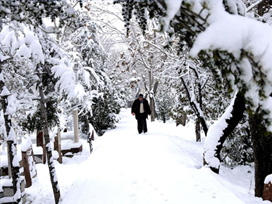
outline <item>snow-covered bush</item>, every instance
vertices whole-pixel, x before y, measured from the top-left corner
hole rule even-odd
[[[173,107],[174,103],[173,104],[173,99],[168,95],[170,94],[164,93],[158,93],[159,97],[156,100],[156,108],[157,118],[165,123],[166,121],[170,119],[171,111]]]
[[[107,129],[111,128],[115,128],[115,123],[119,121],[117,115],[120,111],[120,104],[118,104],[117,99],[113,92],[109,90],[105,89],[101,92],[103,92],[103,94],[99,94],[97,97],[93,98],[92,113],[93,114],[89,115],[89,120],[91,124],[92,124],[98,135],[102,136]]]

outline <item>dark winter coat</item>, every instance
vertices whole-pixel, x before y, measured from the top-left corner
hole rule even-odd
[[[132,113],[135,113],[137,121],[138,120],[138,118],[139,120],[142,115],[145,119],[146,118],[148,117],[148,113],[150,116],[151,112],[150,107],[147,100],[145,99],[143,99],[144,111],[144,113],[140,114],[140,100],[138,99],[136,99],[133,104],[131,110]]]

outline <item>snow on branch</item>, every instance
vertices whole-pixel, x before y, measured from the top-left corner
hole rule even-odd
[[[268,175],[265,179],[264,184],[268,184],[269,182],[272,183],[272,174]]]
[[[263,2],[261,1],[256,1],[256,2],[249,6],[246,10],[248,12],[258,5],[259,4]]]
[[[172,1],[174,0],[170,1],[172,0],[166,0],[165,2],[167,6],[167,15],[164,20],[165,21],[164,25],[165,23],[165,29],[168,29],[171,19],[173,19],[173,18],[179,10],[182,2],[182,0],[178,0]]]
[[[0,41],[3,51],[10,53],[10,54],[20,58],[30,58],[36,63],[44,63],[44,53],[43,55],[42,47],[37,36],[27,26],[21,23],[15,23],[8,26],[4,26],[3,29],[0,34]]]
[[[58,82],[56,84],[56,90],[58,90],[58,88],[60,92],[63,92],[68,95],[69,98],[77,97],[79,98],[83,98],[86,94],[82,85],[76,83],[76,77],[73,69],[65,63],[65,60],[69,60],[64,57],[65,58],[59,59],[55,59],[57,58],[51,59],[51,61],[54,65],[51,70],[54,74],[55,79],[56,78],[59,78]]]
[[[4,27],[0,34],[0,43],[3,51],[8,53],[18,59],[23,60],[28,59],[32,61],[33,65],[38,64],[44,65],[45,60],[53,65],[51,69],[58,81],[55,88],[61,92],[59,93],[64,93],[68,95],[69,98],[78,97],[76,98],[82,99],[86,94],[82,85],[78,83],[76,79],[75,72],[72,67],[73,65],[70,60],[66,57],[66,53],[57,46],[54,41],[50,36],[46,36],[41,32],[35,33],[32,28],[22,23],[16,23],[14,22],[9,25]],[[53,49],[57,54],[52,57],[51,55]]]
[[[221,2],[214,1],[209,3],[210,15],[207,20],[208,26],[205,31],[198,35],[192,48],[189,54],[193,57],[196,57],[202,51],[225,51],[234,57],[236,62],[236,67],[230,67],[230,78],[237,73],[239,81],[233,80],[231,86],[240,88],[243,86],[247,87],[245,96],[252,102],[252,109],[255,109],[259,106],[268,107],[269,100],[268,97],[272,91],[272,63],[271,59],[272,53],[272,30],[271,26],[265,24],[239,15],[232,15],[226,12]]]

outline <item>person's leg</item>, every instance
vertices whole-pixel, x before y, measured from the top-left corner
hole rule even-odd
[[[142,125],[142,119],[140,118],[138,120],[137,118],[138,127],[138,131],[140,135],[142,132],[142,127],[143,123]]]
[[[143,130],[145,134],[147,131],[147,126],[146,119],[144,117],[142,124],[143,124],[142,128],[143,126]]]

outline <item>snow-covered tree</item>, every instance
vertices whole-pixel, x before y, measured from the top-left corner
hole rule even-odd
[[[72,22],[67,22],[64,30],[60,37],[62,45],[65,47],[66,51],[70,53],[75,65],[74,70],[76,74],[77,81],[83,86],[85,93],[84,100],[78,101],[74,101],[68,104],[70,109],[76,107],[80,109],[79,119],[83,126],[82,130],[87,133],[89,125],[87,124],[91,123],[100,136],[107,128],[114,127],[114,124],[117,120],[115,113],[119,112],[120,108],[117,98],[115,95],[116,91],[106,73],[107,65],[106,63],[107,55],[104,50],[100,41],[98,34],[100,28],[90,17],[88,6],[86,9],[78,10],[75,15],[76,16],[76,20]],[[102,104],[104,108],[100,108]],[[116,107],[113,110],[112,106]],[[96,120],[92,119],[96,117]],[[98,120],[99,122],[94,122]]]
[[[155,22],[151,21],[147,25],[146,35],[144,36],[136,23],[131,24],[131,29],[128,33],[128,41],[127,50],[125,53],[121,53],[115,69],[119,73],[118,75],[124,76],[126,85],[126,87],[130,87],[126,91],[130,93],[129,100],[133,100],[138,97],[139,93],[144,93],[149,99],[151,110],[151,121],[155,121],[155,104],[156,96],[161,85],[162,78],[167,74],[167,70],[171,69],[171,64],[174,60],[171,51],[167,51],[163,49],[163,46],[167,44],[168,38],[160,33],[158,31]]]
[[[168,120],[170,119],[171,111],[174,105],[173,101],[173,97],[171,93],[168,92],[168,90],[165,90],[159,89],[158,96],[156,100],[157,110],[156,112],[157,114],[158,119],[163,121],[164,123]]]
[[[31,25],[40,27],[47,33],[57,33],[61,31],[54,26],[46,26],[43,22],[44,18],[48,18],[54,21],[58,18],[60,25],[64,25],[64,21],[71,20],[74,18],[75,11],[74,7],[79,3],[83,7],[83,1],[81,0],[70,1],[76,4],[72,5],[67,1],[63,0],[53,1],[38,1],[34,0],[26,1],[21,1],[15,0],[9,1],[1,0],[1,5],[0,9],[2,24],[5,24],[11,21],[24,22]]]
[[[1,35],[1,61],[6,60],[4,73],[8,76],[15,73],[18,75],[16,83],[10,83],[12,89],[10,91],[15,93],[16,89],[27,89],[17,96],[24,99],[28,95],[33,95],[32,99],[40,99],[40,107],[35,107],[41,109],[41,115],[40,115],[46,146],[49,171],[53,190],[56,204],[60,201],[60,192],[56,175],[52,154],[52,149],[50,141],[48,125],[48,117],[45,109],[47,100],[53,95],[52,86],[48,87],[44,86],[44,82],[50,82],[50,78],[43,77],[44,75],[53,76],[58,80],[53,88],[55,91],[59,91],[66,94],[70,97],[76,97],[76,83],[75,81],[74,72],[68,67],[67,60],[59,51],[58,46],[54,41],[47,33],[55,33],[60,31],[45,27],[42,21],[44,17],[49,17],[54,20],[60,17],[60,23],[66,19],[73,18],[74,10],[71,6],[64,1],[49,2],[33,1],[1,1],[1,13],[3,28]],[[26,68],[23,66],[24,64],[31,65]],[[7,67],[15,66],[10,70]],[[48,94],[45,99],[46,90]],[[23,94],[27,92],[32,94]],[[30,75],[24,75],[28,73]],[[34,102],[33,104],[38,104]]]
[[[98,32],[99,39],[105,51],[109,56],[113,54],[120,53],[125,48],[128,41],[126,37],[126,31],[123,26],[123,21],[121,13],[121,6],[115,4],[111,1],[89,1],[84,3],[84,7],[92,17],[92,21],[96,23],[101,28]],[[113,58],[111,60],[115,61]]]
[[[245,7],[241,1],[208,1],[198,2],[189,0],[187,1],[160,1],[120,2],[123,6],[123,13],[128,27],[133,9],[139,18],[139,22],[144,30],[147,20],[146,16],[141,15],[143,11],[148,13],[151,18],[155,16],[159,18],[163,29],[173,34],[178,35],[181,48],[185,43],[190,49],[190,56],[199,58],[205,67],[209,68],[215,77],[220,79],[225,79],[228,87],[235,91],[238,90],[229,107],[219,120],[219,121],[209,128],[208,135],[205,145],[205,155],[204,160],[214,171],[218,172],[220,163],[216,155],[216,150],[218,146],[218,141],[221,144],[237,125],[245,110],[249,115],[249,124],[254,146],[255,170],[255,196],[262,196],[264,179],[272,171],[266,166],[271,162],[271,142],[272,138],[271,133],[271,100],[271,74],[272,72],[269,58],[272,48],[270,35],[272,31],[269,26],[240,15],[245,15]]]
[[[36,128],[42,128],[44,132],[45,143],[47,152],[48,164],[49,169],[56,202],[60,200],[60,196],[55,169],[53,162],[52,151],[49,134],[47,113],[45,112],[46,102],[50,100],[50,96],[54,98],[54,94],[55,90],[63,91],[69,94],[74,94],[73,91],[75,86],[75,82],[69,73],[69,69],[65,68],[62,56],[60,56],[57,47],[48,35],[44,35],[43,31],[34,33],[32,28],[20,23],[15,23],[15,25],[5,27],[1,33],[1,43],[3,47],[3,54],[7,56],[7,62],[3,65],[6,76],[10,76],[14,71],[18,75],[16,79],[20,83],[12,84],[14,83],[9,83],[12,92],[25,88],[28,89],[17,96],[24,102],[28,100],[24,98],[31,96],[31,100],[40,98],[40,108],[36,102],[31,103],[32,112],[38,111],[41,107],[41,114],[34,120],[40,121],[42,123],[35,123]],[[13,65],[22,65],[21,61],[28,61],[30,66],[26,69],[22,66],[18,66],[11,68],[10,64]],[[53,73],[58,80],[58,83],[48,86],[48,83],[54,82]],[[19,75],[25,72],[30,74],[28,75]],[[64,84],[66,80],[70,81],[70,84]],[[19,112],[28,111],[24,109]],[[26,107],[26,106],[23,105],[19,108]],[[45,93],[47,98],[45,101]]]

